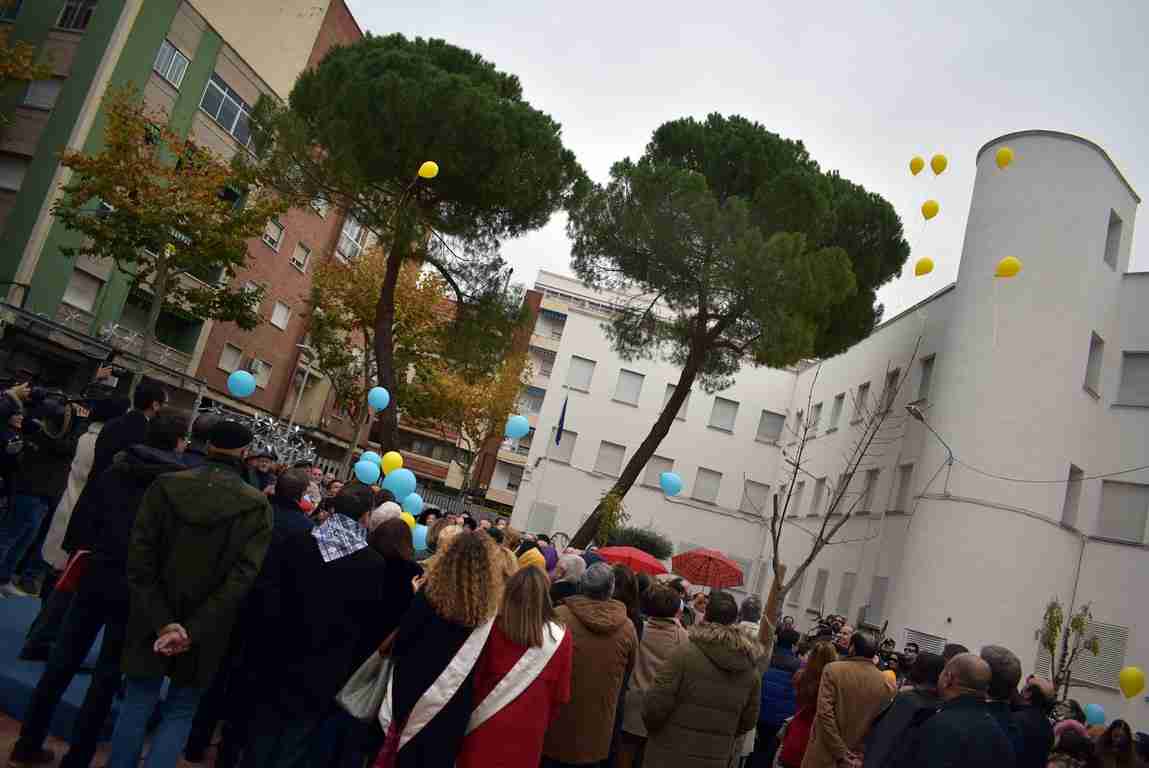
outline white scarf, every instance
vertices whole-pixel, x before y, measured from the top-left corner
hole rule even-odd
[[[475,709],[468,724],[466,734],[472,732],[516,699],[543,671],[561,644],[566,634],[566,627],[551,622],[543,632],[543,646],[529,648]]]

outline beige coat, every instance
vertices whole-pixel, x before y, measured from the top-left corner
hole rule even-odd
[[[624,706],[623,731],[644,738],[647,734],[642,714],[645,693],[653,684],[660,668],[673,654],[679,646],[689,641],[689,633],[673,618],[649,618],[646,622],[638,652],[635,667],[630,679]]]
[[[816,712],[809,744],[800,768],[835,768],[838,761],[846,758],[848,752],[858,750],[873,721],[894,693],[879,670],[870,659],[850,658],[828,664],[824,670],[820,684]]]

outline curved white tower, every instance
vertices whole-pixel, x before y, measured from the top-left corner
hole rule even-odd
[[[964,463],[997,475],[1026,480],[1065,480],[1073,464],[1087,476],[1149,461],[1146,413],[1114,406],[1123,352],[1122,294],[1138,197],[1102,148],[1080,137],[1048,131],[1025,131],[994,139],[981,149],[952,311],[937,354],[934,394],[926,418]],[[1067,484],[1020,482],[989,477],[959,464],[943,469],[927,490],[922,488],[948,456],[940,441],[928,436],[914,477],[915,493],[923,494],[909,527],[901,573],[891,600],[891,624],[939,635],[974,648],[993,641],[1015,649],[1029,672],[1038,650],[1033,635],[1045,603],[1056,594],[1064,603],[1093,601],[1097,620],[1149,630],[1144,602],[1121,596],[1123,588],[1143,592],[1149,585],[1144,548],[1096,541],[1102,485],[1099,479],[1082,482],[1077,512],[1063,522]],[[1023,261],[1022,273],[1010,280],[993,278],[997,261],[1012,254]],[[1093,577],[1116,561],[1129,562],[1127,587]],[[1007,145],[1016,157],[1006,171],[996,168],[995,152]],[[1092,344],[1098,376],[1086,386]],[[1141,473],[1114,479],[1147,483],[1149,475]],[[1131,644],[1127,663],[1149,663],[1149,655],[1136,661]]]

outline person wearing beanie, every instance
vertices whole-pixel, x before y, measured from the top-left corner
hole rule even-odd
[[[520,568],[529,566],[533,566],[537,567],[546,573],[546,562],[543,554],[536,546],[526,551],[518,557],[518,565]]]
[[[210,685],[228,649],[229,638],[243,600],[256,580],[272,537],[272,511],[267,497],[245,482],[244,457],[253,437],[250,428],[235,421],[221,421],[209,431],[207,461],[198,467],[157,477],[145,493],[135,520],[128,551],[126,574],[131,597],[122,661],[127,687],[113,733],[108,768],[138,768],[152,713],[158,704],[165,678],[170,679],[161,722],[152,735],[147,768],[174,768],[183,750],[202,691]]]
[[[370,514],[367,525],[368,532],[373,533],[384,521],[394,518],[398,518],[402,512],[401,506],[393,501],[384,501]]]

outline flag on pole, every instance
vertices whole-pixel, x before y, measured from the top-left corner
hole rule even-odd
[[[564,403],[561,411],[556,430],[555,441],[556,446],[560,444],[563,433],[567,409],[567,405],[569,401],[569,396],[564,399]]]

